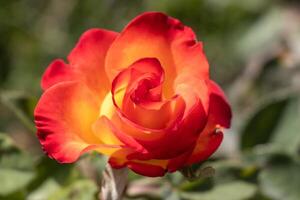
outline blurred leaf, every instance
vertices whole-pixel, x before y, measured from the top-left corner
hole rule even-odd
[[[1,133],[0,136],[0,177],[1,183],[0,192],[0,196],[5,196],[25,188],[33,179],[35,174],[33,170],[33,161],[31,157],[25,153],[20,151],[17,147],[14,146],[13,141],[9,138],[7,134]]]
[[[177,186],[185,180],[185,179],[179,171],[175,171],[177,172],[171,173],[166,174],[166,179],[168,179],[170,183],[171,184],[175,186]]]
[[[40,187],[29,195],[27,199],[30,200],[91,200],[95,199],[97,190],[97,187],[94,182],[93,182],[89,180],[78,180],[73,182],[69,185],[62,187],[55,179],[49,178],[48,180],[43,183]]]
[[[180,195],[178,191],[173,191],[170,193],[171,194],[167,196],[163,199],[168,200],[181,200]]]
[[[47,157],[43,157],[37,164],[36,162],[36,172],[37,174],[35,178],[30,185],[29,189],[31,190],[31,191],[36,189],[46,181],[47,181],[49,177],[50,177],[56,180],[59,184],[63,185],[67,185],[78,178],[78,173],[79,172],[74,169],[74,164],[60,164],[53,160]]]
[[[241,132],[241,146],[242,150],[251,148],[259,144],[263,144],[269,142],[277,125],[277,124],[280,119],[283,112],[288,101],[288,99],[284,99],[282,100],[276,101],[272,101],[266,104],[265,104],[258,109],[246,124],[242,131]]]
[[[215,173],[215,169],[210,166],[208,166],[196,169],[192,166],[188,166],[181,169],[180,171],[185,178],[191,181],[201,178],[205,178],[212,177]]]
[[[34,178],[34,173],[29,171],[24,171],[18,170],[1,168],[0,166],[0,176],[1,184],[0,191],[0,195],[4,196],[23,188]]]
[[[31,96],[24,92],[16,91],[0,91],[0,103],[2,104],[12,112],[24,125],[27,128],[32,132],[35,133],[36,131],[32,116],[33,110],[33,105],[31,105],[36,103],[36,100],[31,97]]]
[[[9,150],[13,145],[13,141],[8,137],[6,133],[1,133],[0,131],[0,152]]]
[[[245,182],[239,181],[235,181],[230,183],[219,185],[218,185],[211,190],[207,192],[197,193],[196,192],[190,193],[185,192],[180,194],[182,197],[189,200],[221,200],[219,199],[226,200],[239,200],[246,199],[251,197],[256,193],[256,189],[257,189],[255,185]]]
[[[72,184],[57,191],[53,194],[49,196],[48,200],[67,200],[65,199],[72,200],[92,200],[96,199],[95,196],[96,198],[97,187],[94,182],[87,180],[79,180],[72,183]]]
[[[218,161],[213,164],[216,170],[216,174],[214,177],[214,184],[219,185],[230,183],[235,180],[240,178],[241,174],[242,171],[245,166],[241,163],[237,162],[233,160],[220,160],[222,161]]]
[[[183,191],[206,191],[212,188],[213,186],[213,179],[211,178],[200,178],[191,182],[192,181],[187,181],[180,185],[179,189]]]
[[[300,148],[300,133],[299,135],[300,125],[299,121],[300,117],[300,98],[298,98],[294,97],[289,103],[285,111],[282,116],[281,120],[278,123],[274,136],[271,141],[272,143],[276,145],[276,147],[283,151],[288,153],[293,154],[297,153]]]
[[[9,135],[4,133],[0,133],[0,167],[5,168],[10,168],[22,170],[32,170],[34,166],[34,162],[32,156],[22,151],[16,147]]]
[[[300,165],[290,162],[291,163],[286,162],[282,162],[279,164],[273,164],[263,170],[259,176],[259,180],[261,188],[263,193],[273,199],[280,200],[284,199],[285,200],[300,200],[300,192],[299,188],[300,184]]]
[[[241,4],[239,0],[221,0],[223,1],[215,0],[206,0],[208,4],[209,3],[213,5],[211,6],[219,7],[219,9],[224,9],[225,7],[232,6],[236,6],[240,8],[240,9],[244,9],[250,11],[256,11],[261,9],[265,7],[270,1],[271,0],[260,1],[262,0],[257,0],[245,1],[242,3]]]
[[[264,50],[271,47],[274,42],[277,42],[281,34],[284,22],[282,20],[282,15],[281,8],[276,7],[265,11],[264,16],[260,18],[258,22],[254,23],[245,34],[243,34],[241,40],[235,40],[238,51],[243,58],[248,58],[252,55],[258,51],[262,52]]]
[[[45,182],[41,184],[39,188],[28,195],[27,200],[37,200],[46,199],[52,194],[60,189],[61,187],[54,179],[50,178],[49,179],[45,181]]]

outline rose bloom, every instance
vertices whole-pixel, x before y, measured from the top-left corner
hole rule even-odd
[[[81,154],[93,150],[109,156],[109,164],[114,168],[121,168],[126,166],[138,174],[149,176],[162,176],[167,172],[173,172],[183,167],[206,160],[219,146],[223,137],[222,129],[230,127],[231,110],[222,90],[209,76],[209,65],[205,56],[202,43],[196,41],[196,37],[192,29],[184,25],[178,20],[156,12],[148,12],[140,15],[130,22],[121,33],[100,29],[90,29],[83,34],[75,47],[68,56],[68,62],[58,59],[54,60],[47,68],[42,78],[41,85],[44,92],[39,101],[34,112],[37,134],[43,149],[47,155],[61,163],[70,163],[76,161]]]

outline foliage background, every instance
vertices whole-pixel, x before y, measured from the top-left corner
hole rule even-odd
[[[41,151],[35,133],[32,115],[34,107],[41,93],[39,84],[41,76],[47,65],[55,58],[65,58],[83,31],[93,27],[99,27],[120,31],[130,20],[141,12],[150,10],[161,11],[179,19],[197,32],[198,39],[203,41],[211,67],[211,75],[225,90],[234,111],[232,128],[225,133],[225,140],[217,153],[206,163],[193,166],[194,171],[207,166],[216,168],[216,175],[208,178],[202,177],[190,182],[178,172],[170,174],[163,178],[144,178],[131,173],[126,199],[154,199],[239,200],[243,199],[254,200],[300,200],[300,194],[300,68],[300,9],[298,1],[284,0],[159,0],[4,0],[0,0],[0,199],[11,200],[59,200],[96,199],[103,169],[106,161],[104,157],[94,154],[84,155],[77,164],[60,165],[46,157]]]

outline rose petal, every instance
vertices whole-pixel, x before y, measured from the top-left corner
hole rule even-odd
[[[213,81],[210,81],[210,88],[211,92],[210,99],[210,108],[209,123],[213,123],[217,124],[222,127],[227,128],[229,128],[231,123],[232,113],[231,108],[225,95],[221,88],[218,85],[218,84]]]
[[[78,71],[72,68],[68,65],[64,63],[64,61],[60,59],[56,59],[48,66],[42,78],[41,85],[42,89],[45,90],[50,87],[58,83],[65,81],[70,81],[78,79],[80,79],[80,77]]]
[[[97,91],[102,93],[103,98],[106,92],[110,90],[110,84],[106,75],[104,67],[105,59],[108,49],[117,36],[118,34],[114,32],[106,30],[100,29],[90,29],[83,34],[80,38],[74,49],[71,52],[68,57],[71,66],[80,69],[81,73],[85,75],[85,79],[89,87],[93,88]]]
[[[159,166],[146,163],[130,162],[127,163],[128,168],[129,168],[133,171],[139,174],[145,176],[152,177],[165,176],[163,175],[167,172],[166,171],[164,168]]]
[[[122,168],[126,166],[131,169],[135,172],[141,175],[153,177],[162,176],[167,172],[166,168],[168,161],[166,160],[158,160],[150,159],[146,160],[128,159],[130,155],[135,153],[133,150],[124,148],[118,151],[111,155],[111,156],[109,160],[110,165],[114,168]]]
[[[92,147],[102,151],[107,154],[114,152],[111,147],[105,148],[109,146],[104,145],[99,138],[95,136],[91,128],[93,123],[98,118],[99,102],[98,97],[82,83],[78,82],[65,82],[63,83],[57,84],[45,91],[37,105],[34,113],[38,136],[45,152],[51,157],[61,162],[68,163],[73,162],[84,152],[91,149]],[[113,148],[119,148],[115,146]],[[106,152],[107,149],[110,152]]]
[[[191,155],[188,160],[187,159],[186,165],[189,165],[194,163],[198,163],[207,159],[215,152],[221,143],[223,138],[223,133],[221,132],[216,133],[215,131],[211,132],[205,132],[208,130],[204,130],[200,135],[197,142],[196,146],[193,151]]]
[[[155,129],[159,129],[168,126],[173,114],[174,101],[170,100],[162,101],[161,90],[161,86],[163,79],[163,71],[158,60],[153,58],[145,58],[137,61],[118,75],[114,80],[112,90],[113,98],[117,107],[119,108],[120,112],[133,122],[143,127]]]
[[[187,163],[188,164],[196,163],[205,160],[215,152],[221,143],[223,138],[223,134],[220,128],[229,128],[232,114],[231,109],[223,92],[219,86],[214,82],[210,80],[210,88],[211,92],[210,99],[210,103],[208,121],[206,126],[204,130],[200,135],[197,141],[196,146],[192,154]]]
[[[186,165],[186,161],[190,158],[191,154],[192,153],[194,148],[193,149],[194,145],[191,145],[191,146],[187,151],[176,157],[169,160],[168,159],[168,164],[167,166],[168,172],[174,172],[179,169],[180,169]]]
[[[164,86],[164,93],[166,97],[171,97],[173,94],[173,83],[177,73],[181,72],[183,68],[193,68],[193,72],[196,72],[198,76],[205,80],[208,76],[208,65],[202,50],[202,45],[195,42],[196,38],[194,33],[190,28],[186,27],[178,20],[167,16],[162,13],[152,12],[147,12],[133,19],[114,42],[107,53],[105,68],[110,80],[113,80],[120,71],[140,59],[146,57],[153,57],[158,59],[164,68],[166,74],[166,78]]]
[[[50,64],[43,76],[42,81],[42,88],[46,89],[57,83],[65,81],[74,80],[80,80],[85,82],[90,88],[95,90],[102,99],[106,93],[110,89],[110,85],[108,79],[104,70],[104,62],[107,51],[111,44],[117,36],[117,33],[110,31],[99,29],[91,29],[83,33],[75,47],[68,56],[69,64],[64,64],[62,60],[57,60]]]

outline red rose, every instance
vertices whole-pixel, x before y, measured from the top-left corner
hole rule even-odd
[[[92,150],[109,156],[109,163],[115,168],[128,167],[137,173],[147,176],[162,176],[167,172],[173,172],[185,166],[205,160],[217,149],[223,138],[222,128],[230,127],[231,110],[221,89],[209,77],[209,66],[203,50],[202,42],[196,42],[196,37],[192,30],[177,20],[161,13],[149,12],[136,17],[120,34],[102,29],[90,29],[82,35],[78,43],[68,56],[68,64],[59,59],[53,61],[43,75],[41,84],[44,92],[35,110],[35,120],[38,136],[45,152],[51,157],[62,163],[75,162],[82,153]]]

